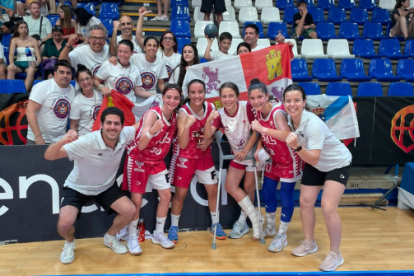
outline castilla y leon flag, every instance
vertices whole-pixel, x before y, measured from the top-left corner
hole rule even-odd
[[[248,100],[247,94],[248,88],[252,79],[257,78],[266,85],[270,93],[280,100],[284,89],[286,87],[292,83],[290,60],[293,56],[292,51],[288,44],[279,44],[264,49],[231,58],[195,65],[188,68],[183,84],[183,92],[185,99],[187,96],[187,86],[190,81],[194,79],[201,79],[206,85],[207,101],[214,103],[216,108],[220,108],[219,87],[226,82],[233,82],[238,86],[240,93],[239,100]]]

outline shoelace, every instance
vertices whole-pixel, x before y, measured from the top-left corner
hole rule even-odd
[[[306,245],[310,245],[313,243],[311,242],[310,242],[305,239],[301,241],[300,244],[303,245],[308,246]]]
[[[325,260],[329,260],[329,261],[333,259],[337,259],[337,254],[334,252],[330,251],[327,256]]]
[[[72,248],[74,251],[76,248],[76,246],[72,243],[66,243],[65,241],[65,244],[63,248],[64,254],[64,255],[68,255],[69,254],[69,250],[68,252],[67,249]]]
[[[277,234],[275,238],[273,239],[272,244],[275,244],[280,241],[281,243],[282,241],[282,235],[281,234]]]
[[[241,232],[242,228],[243,230],[244,225],[239,222],[237,223],[235,223],[234,228],[235,231]]]

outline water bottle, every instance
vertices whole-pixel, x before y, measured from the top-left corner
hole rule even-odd
[[[140,242],[144,242],[145,240],[145,226],[144,219],[142,218],[140,218],[138,222],[138,241]]]
[[[33,66],[34,61],[33,60],[34,58],[30,49],[28,48],[30,47],[26,47],[25,50],[26,55],[28,63],[29,68],[30,67],[34,67]],[[32,59],[32,61],[28,61],[31,59]]]

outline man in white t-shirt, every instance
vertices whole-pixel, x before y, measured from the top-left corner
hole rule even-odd
[[[60,60],[55,64],[54,71],[54,78],[42,82],[34,86],[30,94],[29,101],[26,112],[26,116],[29,124],[27,136],[27,145],[33,145],[50,144],[59,141],[65,135],[71,106],[71,102],[75,95],[75,89],[70,83],[72,76],[71,66],[66,60]]]
[[[58,232],[66,241],[60,259],[63,264],[73,263],[75,256],[74,251],[76,247],[74,224],[79,217],[83,206],[92,199],[96,200],[108,214],[117,213],[112,225],[104,236],[103,244],[118,254],[126,254],[129,250],[132,255],[140,255],[142,252],[136,238],[128,242],[128,248],[120,242],[115,236],[118,231],[130,223],[136,212],[134,204],[125,196],[116,183],[116,175],[126,146],[134,139],[138,124],[128,127],[123,127],[124,121],[124,113],[116,107],[109,107],[104,110],[101,116],[101,130],[89,133],[78,138],[76,131],[71,130],[59,141],[49,146],[45,153],[45,159],[54,160],[66,157],[74,161],[74,167],[64,184],[63,195],[57,228]]]
[[[41,15],[40,12],[41,8],[38,2],[31,2],[30,5],[30,9],[31,15],[23,17],[24,21],[26,22],[28,26],[29,33],[28,35],[37,39],[39,43],[39,47],[43,43],[44,43],[50,38],[52,38],[52,27],[51,23],[47,17]]]
[[[143,52],[141,48],[138,44],[136,40],[136,36],[132,34],[134,26],[131,17],[127,16],[128,15],[124,15],[118,20],[120,21],[114,21],[113,24],[113,33],[111,39],[110,47],[110,51],[113,56],[117,55],[117,47],[116,47],[119,43],[121,41],[125,39],[125,40],[129,40],[133,43],[134,49],[133,53],[139,53]],[[116,35],[118,34],[118,30],[122,31],[121,32],[121,35]]]
[[[70,62],[72,66],[77,70],[77,65],[82,64],[91,70],[92,74],[95,75],[102,63],[108,60],[109,56],[109,48],[106,43],[107,35],[107,31],[102,26],[98,25],[94,25],[90,27],[88,39],[89,44],[76,47],[71,53],[70,50],[73,46],[79,40],[78,35],[74,34],[71,35],[63,50],[62,50],[60,54],[59,59],[64,59]]]

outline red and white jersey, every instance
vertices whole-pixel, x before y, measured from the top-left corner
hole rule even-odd
[[[292,182],[300,179],[302,172],[303,162],[297,153],[284,142],[270,136],[262,134],[262,138],[265,149],[272,159],[272,164],[268,164],[266,167],[266,172],[281,178],[281,181]],[[263,118],[260,112],[257,113],[258,122],[264,127],[279,130],[275,121],[275,117],[278,112],[281,112],[286,115],[283,105],[277,104],[272,107],[272,109],[267,118]]]
[[[136,138],[127,146],[128,155],[136,160],[146,164],[151,164],[153,165],[158,163],[163,162],[165,157],[169,151],[174,137],[175,137],[177,129],[177,113],[174,111],[171,118],[168,122],[168,119],[164,117],[160,106],[158,106],[150,109],[145,113],[141,119],[140,124],[136,133]],[[144,133],[142,133],[143,124],[146,116],[149,112],[154,112],[159,119],[162,118],[164,125],[162,129],[157,133],[152,138],[147,146],[144,150],[138,150],[139,140],[142,135],[147,135]]]
[[[209,115],[214,109],[214,105],[211,103],[205,102],[204,114],[203,117],[199,117],[192,111],[189,103],[187,103],[179,109],[187,114],[185,115],[193,115],[196,119],[195,123],[190,127],[189,134],[189,141],[187,146],[184,150],[179,148],[179,146],[174,148],[177,150],[173,153],[178,156],[189,159],[199,159],[207,155],[207,154],[211,154],[211,146],[207,147],[207,149],[203,151],[197,148],[197,146],[204,141],[204,127],[207,119]],[[178,140],[175,142],[178,143]]]
[[[252,110],[246,107],[247,103],[245,102],[238,102],[237,110],[235,115],[233,116],[228,115],[228,114],[224,108],[218,110],[220,116],[215,119],[212,124],[216,129],[223,128],[225,132],[227,138],[229,142],[233,153],[241,151],[244,149],[251,135],[251,122],[255,119],[255,115]],[[243,161],[233,160],[234,162],[246,165],[252,164],[252,160],[245,160]],[[252,155],[252,149],[246,155]]]

